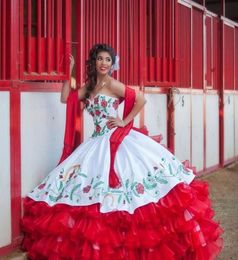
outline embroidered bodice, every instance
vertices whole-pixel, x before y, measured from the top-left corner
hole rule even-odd
[[[102,94],[97,94],[92,100],[88,99],[86,101],[86,109],[93,118],[94,124],[94,131],[92,137],[101,136],[110,131],[110,129],[108,126],[108,116],[115,117],[117,117],[118,113],[118,111],[119,99],[114,97],[109,96]]]

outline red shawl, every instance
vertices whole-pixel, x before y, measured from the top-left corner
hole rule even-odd
[[[59,164],[67,158],[80,143],[78,142],[80,141],[76,139],[76,125],[78,106],[78,91],[74,91],[72,89],[67,99],[66,114],[65,132],[64,137],[64,145],[62,154],[60,159]]]
[[[113,188],[120,186],[121,184],[117,175],[114,169],[114,164],[116,153],[119,147],[119,146],[125,137],[127,135],[128,135],[133,125],[133,120],[124,127],[123,128],[119,127],[114,131],[110,138],[110,151],[111,159],[110,163],[109,182],[109,186]],[[126,86],[125,91],[125,100],[124,98],[125,103],[124,104],[123,119],[125,119],[132,109],[134,105],[135,99],[135,90],[132,89]]]

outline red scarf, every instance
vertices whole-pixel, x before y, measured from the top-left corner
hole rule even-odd
[[[109,186],[112,188],[119,187],[121,184],[117,175],[114,169],[114,164],[116,153],[119,147],[119,146],[125,137],[126,136],[128,135],[130,131],[133,126],[133,121],[135,120],[132,120],[132,121],[122,128],[123,127],[118,127],[113,133],[110,138],[110,153],[111,157],[109,175]],[[134,105],[135,101],[135,90],[132,89],[128,87],[127,86],[125,90],[124,107],[123,118],[124,120],[131,111]]]
[[[64,145],[62,154],[60,159],[59,164],[67,158],[79,144],[80,144],[79,139],[75,138],[77,137],[77,130],[76,132],[77,127],[76,123],[77,119],[78,105],[78,91],[75,91],[71,90],[67,100],[66,115],[65,131],[64,140]]]

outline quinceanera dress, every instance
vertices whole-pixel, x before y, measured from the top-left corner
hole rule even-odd
[[[132,260],[145,259],[161,260],[180,259],[203,260],[214,259],[219,253],[222,247],[221,229],[219,225],[212,220],[214,214],[208,196],[208,184],[195,179],[192,170],[186,168],[175,156],[162,146],[147,136],[132,129],[128,133],[118,147],[114,162],[114,168],[121,184],[112,188],[109,184],[109,177],[111,157],[110,139],[116,129],[109,129],[107,125],[108,116],[116,117],[118,112],[119,99],[102,94],[98,94],[91,100],[87,100],[86,109],[93,117],[95,129],[92,136],[75,149],[72,154],[55,168],[27,197],[24,202],[25,210],[22,225],[25,235],[23,246],[28,252],[29,259],[49,259],[53,260],[62,259],[72,259],[76,260],[87,259],[128,259]]]

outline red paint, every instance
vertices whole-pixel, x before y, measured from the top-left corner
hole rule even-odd
[[[13,88],[10,92],[10,150],[11,157],[10,157],[11,187],[11,209],[12,231],[12,242],[18,241],[20,236],[21,236],[20,231],[20,226],[19,226],[21,215],[21,144],[20,121],[20,93],[17,85],[13,84]]]

